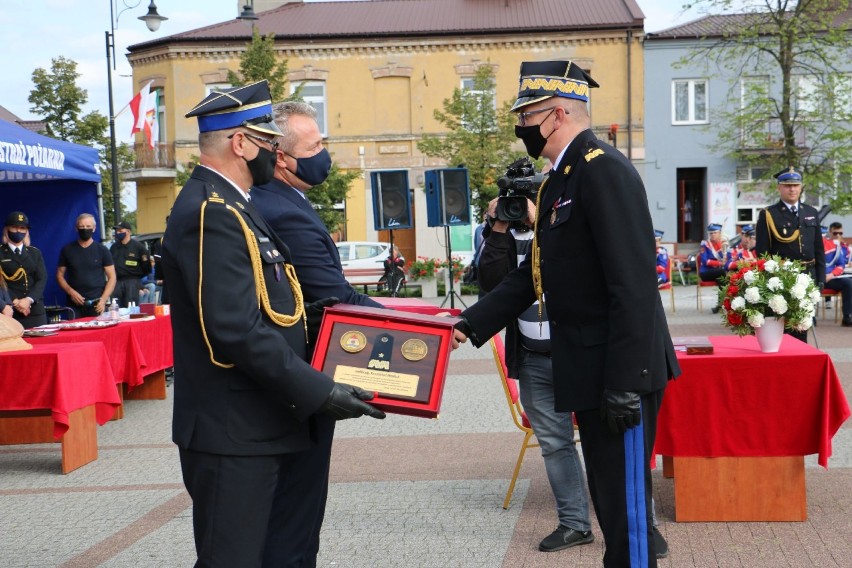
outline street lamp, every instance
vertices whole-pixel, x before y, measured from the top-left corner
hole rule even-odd
[[[111,154],[110,158],[114,216],[113,225],[121,221],[120,194],[115,126],[115,118],[113,96],[112,72],[116,67],[114,33],[120,16],[124,11],[138,7],[142,0],[138,0],[135,4],[128,4],[126,0],[121,0],[125,7],[116,14],[117,7],[114,0],[110,0],[110,31],[105,32],[107,67],[109,111],[110,145]],[[149,5],[147,14],[138,18],[143,21],[152,33],[159,29],[161,22],[168,19],[158,14],[155,2],[151,0]]]
[[[247,0],[246,4],[244,5],[241,13],[237,19],[244,20],[259,20],[258,16],[254,13],[254,0]]]

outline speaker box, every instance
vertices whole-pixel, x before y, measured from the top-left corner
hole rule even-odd
[[[429,227],[464,225],[470,225],[470,195],[468,183],[468,171],[464,168],[429,170],[425,172],[425,176],[427,207],[427,219]]]
[[[394,170],[390,171],[378,171],[370,173],[373,196],[374,230],[391,230],[412,228],[412,215],[407,170]]]

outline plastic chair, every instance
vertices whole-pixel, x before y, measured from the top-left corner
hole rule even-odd
[[[539,447],[539,443],[531,443],[534,433],[526,415],[520,403],[518,385],[514,379],[509,378],[505,360],[505,350],[503,342],[500,336],[495,336],[490,340],[490,344],[512,418],[515,425],[525,435],[523,439],[512,477],[503,504],[504,510],[508,508],[527,448]]]
[[[658,289],[662,291],[667,290],[670,292],[671,298],[671,305],[673,313],[676,311],[675,304],[675,296],[673,287],[672,274],[672,258],[668,256],[666,268],[666,273],[668,281],[666,283],[658,285]]]
[[[714,281],[702,281],[700,277],[702,262],[701,254],[700,253],[696,255],[696,275],[698,276],[697,281],[697,308],[700,312],[702,309],[702,300],[701,289],[704,287],[712,287],[718,289],[719,285]]]
[[[826,298],[834,298],[834,319],[835,323],[838,323],[840,315],[842,312],[842,299],[841,292],[837,290],[827,289],[823,289],[821,292],[821,296],[822,316],[824,320],[826,317]]]

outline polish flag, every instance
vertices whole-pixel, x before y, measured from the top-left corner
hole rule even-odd
[[[158,111],[158,91],[155,90],[149,94],[144,117],[144,126],[143,130],[150,148],[155,148],[159,138]]]
[[[148,81],[132,99],[129,104],[133,117],[133,126],[131,135],[144,130],[146,118],[147,106],[150,96],[150,87],[153,81]]]

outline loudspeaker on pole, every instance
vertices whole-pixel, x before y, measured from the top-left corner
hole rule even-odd
[[[371,180],[373,200],[374,224],[375,230],[392,230],[412,228],[412,214],[407,170],[372,171],[370,175]]]
[[[426,195],[427,205],[427,219],[429,227],[465,225],[470,225],[470,193],[468,179],[468,172],[466,168],[449,168],[445,169],[429,170],[425,172]]]

